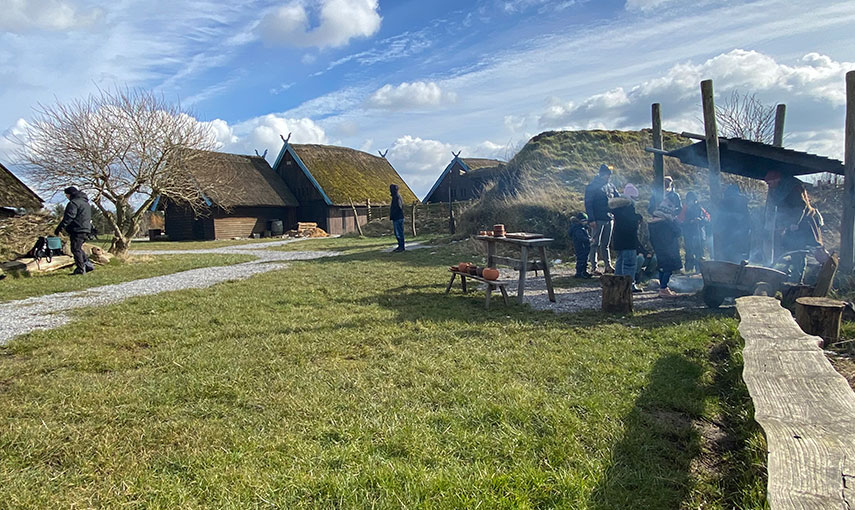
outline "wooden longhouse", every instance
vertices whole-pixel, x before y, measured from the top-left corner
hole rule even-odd
[[[390,201],[389,184],[397,184],[405,205],[417,203],[418,199],[385,157],[374,156],[361,151],[343,147],[308,144],[291,144],[286,140],[273,166],[274,171],[293,191],[299,204],[297,215],[299,221],[314,222],[331,234],[341,234],[357,231],[357,223],[362,225],[368,222],[368,203],[372,206],[388,205]]]
[[[505,163],[499,160],[482,158],[459,158],[459,152],[443,171],[424,199],[423,203],[433,203],[470,200],[479,197],[484,188],[488,183],[497,179],[504,168]]]
[[[198,151],[202,157],[192,158],[189,169],[205,195],[209,208],[205,214],[197,215],[189,206],[173,201],[160,204],[165,212],[165,232],[172,241],[228,239],[238,237],[249,237],[254,234],[260,235],[271,230],[272,222],[281,221],[283,229],[287,230],[297,222],[298,201],[287,185],[262,157],[205,151]],[[215,182],[221,187],[226,183],[227,192],[215,192]]]
[[[14,216],[16,209],[24,209],[30,212],[40,210],[43,206],[43,200],[4,166],[0,163],[0,217]]]

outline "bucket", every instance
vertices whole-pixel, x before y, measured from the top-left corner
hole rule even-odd
[[[62,250],[62,243],[61,238],[57,237],[49,236],[46,238],[47,244],[47,248],[51,250]]]
[[[270,231],[273,236],[279,236],[283,235],[284,231],[283,220],[271,220],[270,225]]]

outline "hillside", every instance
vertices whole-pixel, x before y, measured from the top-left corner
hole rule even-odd
[[[645,147],[652,146],[651,130],[633,131],[616,131],[593,130],[589,131],[548,131],[533,137],[507,165],[518,170],[522,183],[533,184],[550,181],[579,189],[588,183],[603,162],[614,166],[614,179],[619,185],[629,181],[637,185],[647,186],[652,180],[653,155],[644,151]],[[674,158],[665,158],[665,174],[673,176],[681,189],[686,189],[706,180],[706,170],[684,165]],[[691,141],[674,133],[664,132],[664,145],[666,150],[688,145]]]

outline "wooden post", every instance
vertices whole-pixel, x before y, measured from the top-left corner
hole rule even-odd
[[[664,159],[661,153],[654,153],[654,178],[652,192],[652,200],[658,203],[664,195]],[[663,150],[663,139],[661,121],[661,105],[658,103],[652,103],[652,142],[655,149]]]
[[[632,289],[633,277],[628,275],[619,275],[605,274],[600,277],[602,288],[602,311],[612,313],[632,313],[633,309],[632,300]]]
[[[701,84],[701,90],[705,131],[709,176],[710,197],[713,215],[713,221],[716,221],[721,196],[720,193],[721,171],[714,99],[713,84],[712,80],[703,80]],[[714,233],[713,240],[713,259],[721,259],[721,246],[717,239],[715,233],[718,229],[713,229]]]
[[[773,145],[777,147],[783,147],[784,122],[785,124],[786,104],[777,104],[776,111],[774,130]]]
[[[372,220],[371,205],[370,199],[366,199],[367,213],[367,221],[369,222]]]
[[[354,221],[360,236],[361,237],[363,237],[363,232],[359,223],[358,214],[357,210],[352,199],[350,199],[350,203],[352,210],[354,214]]]
[[[451,234],[455,234],[455,224],[453,207],[452,198],[452,192],[451,187],[449,182],[448,194],[449,214],[449,230]]]
[[[842,273],[851,273],[855,267],[855,71],[849,71],[846,75],[846,111],[845,124],[844,177],[844,193],[843,216],[840,235],[841,239],[840,269]]]
[[[416,220],[416,203],[414,202],[412,206],[412,229],[413,237],[417,237]]]
[[[821,337],[824,341],[823,347],[839,339],[842,314],[845,306],[844,302],[822,297],[801,297],[796,300],[796,321],[805,333]]]

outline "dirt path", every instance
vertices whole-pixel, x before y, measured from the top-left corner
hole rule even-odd
[[[258,260],[226,266],[218,266],[195,269],[172,274],[91,288],[86,290],[51,294],[0,304],[0,345],[4,345],[14,337],[39,329],[52,329],[70,322],[69,311],[81,308],[106,305],[122,301],[131,297],[151,295],[190,288],[202,288],[226,281],[244,279],[259,274],[287,267],[289,261],[308,260],[339,255],[339,252],[325,251],[272,251],[265,248],[287,244],[296,241],[287,240],[269,243],[197,250],[166,250],[140,252],[147,254],[211,253],[226,254],[247,254],[257,256]]]

